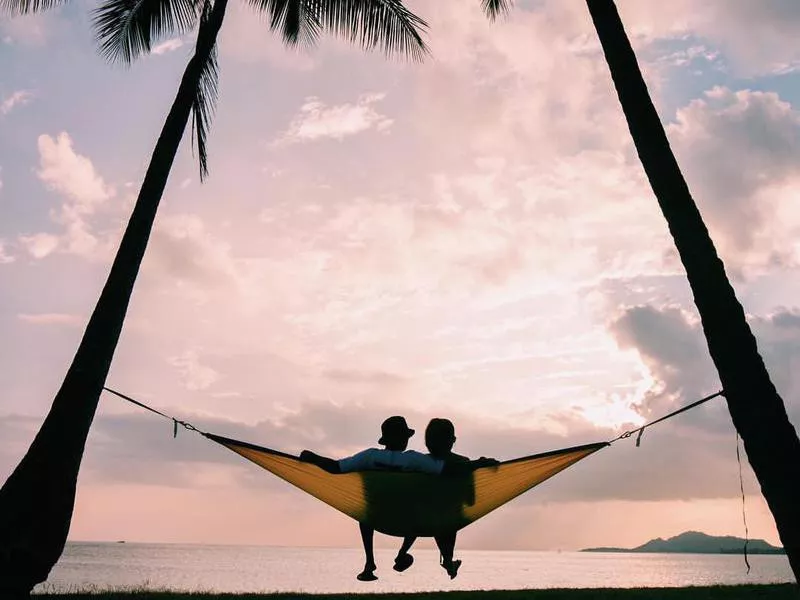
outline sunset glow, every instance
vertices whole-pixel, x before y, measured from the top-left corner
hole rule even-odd
[[[416,1],[407,4],[430,23],[431,56],[421,64],[392,60],[327,39],[312,51],[286,51],[241,4],[233,4],[220,47],[221,94],[209,141],[210,177],[201,185],[188,134],[171,174],[107,385],[212,432],[295,453],[306,448],[339,457],[376,444],[382,419],[401,413],[418,432],[411,446],[422,450],[422,430],[432,416],[454,420],[460,453],[505,458],[608,439],[719,389],[689,288],[663,218],[640,166],[584,3],[577,0],[519,1],[510,18],[488,24],[475,0]],[[83,3],[41,15],[0,22],[0,394],[0,473],[4,479],[20,460],[50,406],[100,291],[193,39],[162,40],[153,55],[126,69],[109,66],[97,55]],[[796,198],[800,181],[800,4],[778,11],[779,2],[625,0],[618,3],[676,154],[758,339],[759,347],[795,425],[800,423],[800,212]],[[86,449],[70,539],[339,546],[359,545],[355,523],[195,434],[181,431],[173,441],[171,423],[104,394]],[[689,530],[743,536],[735,435],[723,398],[647,431],[639,448],[627,439],[587,459],[465,530],[464,548],[554,549],[635,544]],[[749,534],[777,543],[774,522],[745,463]]]

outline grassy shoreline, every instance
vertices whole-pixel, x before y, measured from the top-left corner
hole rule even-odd
[[[751,600],[800,600],[800,587],[793,584],[773,584],[768,585],[698,586],[679,588],[608,588],[505,590],[395,593],[306,594],[302,593],[230,593],[151,591],[86,591],[70,593],[43,593],[32,596],[44,600],[291,600],[696,600]]]

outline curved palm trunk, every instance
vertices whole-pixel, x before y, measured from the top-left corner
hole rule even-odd
[[[37,583],[44,581],[63,551],[70,525],[74,504],[77,478],[86,440],[121,331],[133,288],[170,170],[191,113],[193,100],[202,69],[214,47],[224,17],[227,0],[216,0],[209,20],[200,27],[194,55],[188,64],[156,145],[133,211],[106,282],[73,360],[49,413],[25,456],[0,490],[0,598],[25,598]]]
[[[741,306],[727,278],[724,268],[669,145],[667,137],[652,102],[613,0],[586,0],[603,48],[628,125],[643,166],[664,215],[686,271],[700,316],[708,347],[724,388],[732,420],[744,443],[747,454],[773,516],[796,579],[800,579],[800,441],[794,428],[788,419],[783,402],[770,379]]]

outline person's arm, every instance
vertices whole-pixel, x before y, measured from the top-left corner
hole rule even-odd
[[[301,451],[300,458],[301,462],[306,462],[314,464],[317,466],[330,473],[337,474],[342,472],[338,461],[333,459],[316,454],[308,450]]]
[[[380,451],[373,449],[366,449],[352,456],[338,460],[339,472],[344,473],[358,471],[371,470],[376,468],[375,460],[376,456]]]
[[[402,453],[401,458],[403,468],[407,471],[425,473],[437,475],[441,474],[444,466],[444,461],[432,457],[413,450],[408,450]]]
[[[493,458],[480,457],[479,459],[461,462],[450,461],[446,462],[442,472],[443,475],[458,475],[470,473],[477,469],[490,466],[496,466],[500,462]]]

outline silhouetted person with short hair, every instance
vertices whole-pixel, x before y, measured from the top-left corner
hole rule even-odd
[[[465,456],[457,454],[452,451],[456,438],[453,424],[450,420],[442,418],[434,418],[429,422],[425,432],[425,441],[430,457],[445,462],[444,471],[463,472],[464,468],[473,469],[497,464],[496,460],[482,457],[474,461]],[[434,536],[441,558],[441,565],[447,572],[451,579],[455,578],[462,561],[453,559],[457,533],[453,531],[449,533]],[[408,552],[417,538],[413,536],[408,536],[404,540],[395,559],[394,569],[398,571],[405,571],[413,562],[413,556]],[[474,483],[470,478],[468,492],[472,500],[467,500],[468,505],[474,503]]]

